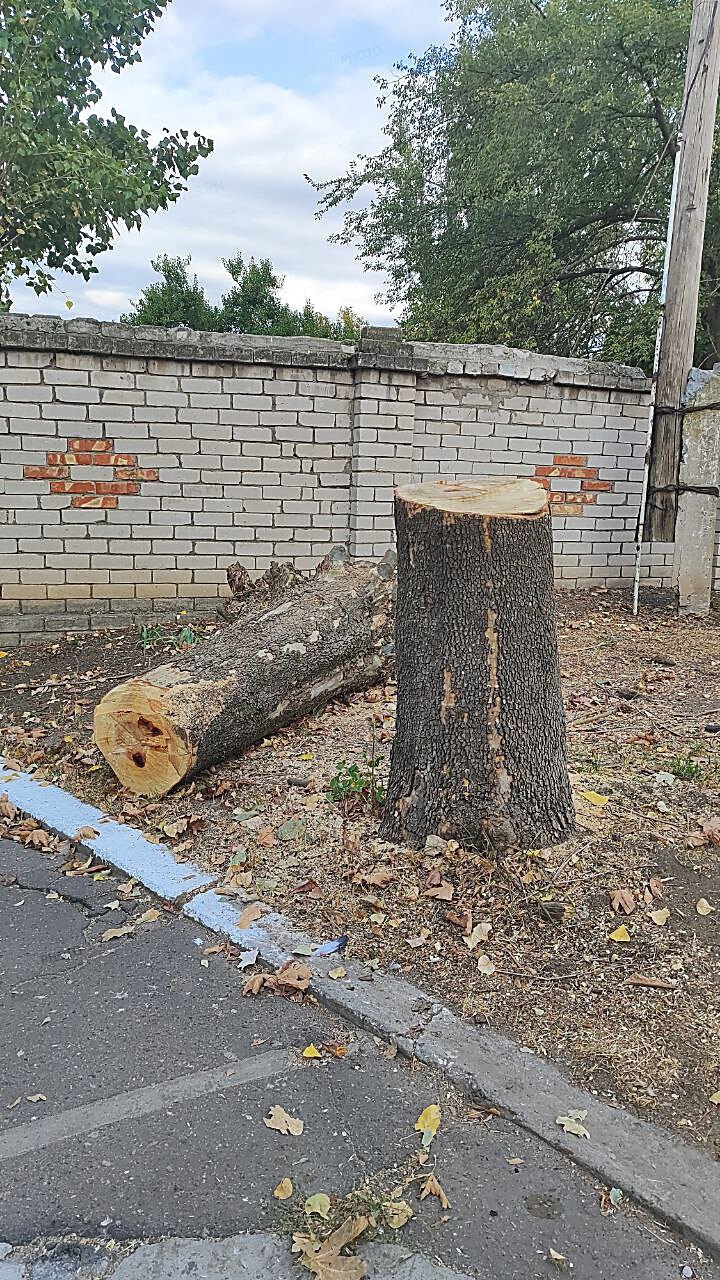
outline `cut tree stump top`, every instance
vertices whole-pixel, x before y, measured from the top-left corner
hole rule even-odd
[[[481,478],[473,481],[456,481],[442,480],[401,486],[396,491],[396,497],[407,505],[422,508],[431,508],[463,516],[483,516],[527,519],[540,518],[548,513],[547,491],[538,482],[527,479],[503,479]]]

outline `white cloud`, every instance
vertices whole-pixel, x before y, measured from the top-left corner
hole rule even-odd
[[[143,62],[104,82],[103,110],[115,105],[130,121],[154,130],[185,127],[213,137],[216,148],[177,205],[144,221],[141,232],[119,233],[113,250],[98,260],[100,274],[85,282],[62,277],[52,297],[39,300],[27,290],[16,291],[17,309],[64,311],[66,296],[74,302],[74,313],[115,318],[152,278],[150,259],[162,253],[192,255],[194,269],[214,297],[229,283],[219,260],[239,250],[246,256],[268,256],[286,278],[284,295],[295,306],[310,298],[319,309],[334,315],[342,304],[350,304],[371,322],[389,322],[390,310],[373,302],[384,283],[379,275],[365,272],[349,247],[328,243],[328,236],[340,220],[316,220],[316,195],[302,175],[323,179],[340,175],[357,152],[372,151],[382,145],[382,118],[377,108],[371,68],[342,65],[312,88],[295,88],[251,75],[212,75],[211,60],[198,57],[200,46],[225,30],[228,39],[251,33],[251,26],[269,28],[288,23],[322,28],[360,18],[376,20],[388,29],[403,28],[414,48],[422,48],[415,25],[442,21],[438,0],[424,0],[411,10],[405,0],[344,0],[329,6],[325,0],[268,0],[264,7],[241,0],[177,0],[143,48]]]
[[[406,39],[409,46],[418,52],[429,42],[437,38],[443,22],[442,0],[334,0],[330,3],[326,0],[208,0],[202,5],[196,0],[174,0],[162,22],[172,24],[174,37],[185,39],[189,33],[205,45],[216,41],[245,40],[267,31],[300,30],[323,34],[340,31],[352,24],[371,24],[391,37]]]

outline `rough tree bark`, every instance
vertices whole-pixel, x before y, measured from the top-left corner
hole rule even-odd
[[[469,483],[449,482],[409,485],[396,491],[395,513],[398,539],[398,579],[396,608],[397,724],[381,835],[419,847],[431,833],[458,840],[466,846],[496,850],[541,846],[565,841],[574,831],[574,812],[565,759],[564,719],[553,611],[553,574],[551,528],[546,492],[531,480],[483,481]]]
[[[246,591],[241,618],[177,660],[116,686],[97,705],[94,719],[95,741],[124,786],[139,794],[160,795],[204,768],[236,755],[265,736],[315,710],[337,694],[366,688],[379,679],[391,638],[394,591],[394,554],[376,565],[360,561],[349,562],[346,553],[332,553],[314,576],[292,583],[281,602],[253,604],[251,592]]]

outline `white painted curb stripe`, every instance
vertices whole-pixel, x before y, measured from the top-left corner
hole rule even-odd
[[[155,1113],[171,1106],[184,1103],[244,1084],[256,1082],[283,1073],[291,1068],[288,1051],[282,1050],[263,1053],[236,1062],[202,1070],[188,1075],[142,1087],[11,1128],[0,1136],[0,1162],[17,1158],[72,1138],[93,1133],[102,1128]]]
[[[10,769],[0,758],[0,792],[6,792],[9,799],[23,811],[55,831],[72,839],[81,827],[89,826],[100,833],[96,838],[82,837],[81,843],[89,848],[98,858],[111,864],[130,877],[136,878],[161,898],[172,901],[188,893],[209,887],[216,882],[216,877],[208,874],[191,862],[178,864],[167,846],[152,843],[130,826],[116,822],[100,810],[84,803],[55,785],[41,782],[29,774]]]

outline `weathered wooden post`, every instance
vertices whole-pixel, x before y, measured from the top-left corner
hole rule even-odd
[[[532,480],[437,482],[405,486],[396,491],[395,507],[398,544],[398,587],[396,611],[397,724],[382,831],[383,837],[421,846],[430,834],[456,839],[467,846],[496,850],[560,843],[574,833],[574,810],[566,766],[564,720],[553,609],[553,570],[550,514],[545,490]]]

